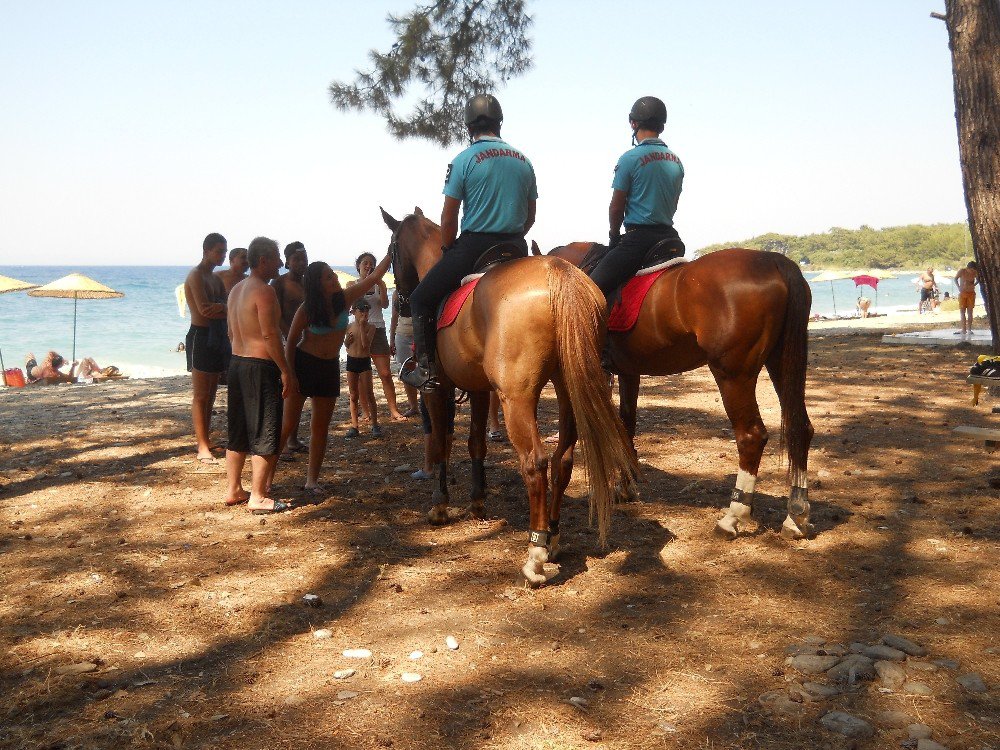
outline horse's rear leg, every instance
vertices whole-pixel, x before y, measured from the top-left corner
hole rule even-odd
[[[511,442],[518,454],[521,473],[527,490],[530,510],[528,558],[521,571],[531,586],[537,586],[545,582],[543,566],[548,560],[547,548],[550,538],[550,533],[547,509],[548,458],[543,449],[538,432],[536,414],[537,400],[526,397],[511,398],[501,393],[501,400],[508,432]]]
[[[490,392],[470,392],[469,397],[471,408],[471,419],[468,446],[471,463],[471,482],[469,512],[476,517],[482,517],[484,510],[484,502],[486,494],[486,485],[484,464],[486,453],[486,431]]]
[[[733,427],[739,455],[739,469],[734,490],[731,495],[730,504],[724,515],[717,523],[716,529],[730,538],[736,538],[741,526],[748,523],[751,515],[756,481],[762,455],[768,439],[767,430],[761,418],[755,394],[757,375],[730,377],[712,367],[718,385],[725,409]]]
[[[635,440],[637,421],[637,413],[640,384],[640,375],[618,375],[619,391],[619,413],[629,436],[633,454],[637,455]],[[634,481],[627,487],[618,486],[615,499],[619,502],[629,502],[638,500],[638,482]],[[637,481],[637,476],[632,478]]]
[[[787,448],[791,483],[786,516],[780,533],[786,538],[794,540],[810,536],[814,532],[810,520],[810,504],[808,500],[807,468],[808,454],[814,430],[808,418],[804,401],[804,390],[797,388],[788,389],[779,357],[772,357],[766,365],[781,404],[782,416],[783,438]]]
[[[559,440],[551,461],[552,501],[549,508],[549,528],[551,535],[549,546],[549,561],[556,561],[560,551],[560,517],[561,505],[565,491],[571,479],[574,462],[574,450],[578,435],[575,419],[569,397],[561,378],[553,377],[559,408]]]

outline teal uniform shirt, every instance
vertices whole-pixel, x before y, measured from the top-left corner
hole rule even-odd
[[[481,137],[458,155],[448,167],[443,194],[463,202],[462,231],[492,233],[522,233],[527,219],[527,201],[537,199],[536,179],[531,163],[525,156],[498,137]]]
[[[624,221],[626,225],[657,225],[672,226],[682,186],[684,170],[679,158],[658,137],[644,140],[621,156],[616,165],[612,188],[627,193],[626,211]]]

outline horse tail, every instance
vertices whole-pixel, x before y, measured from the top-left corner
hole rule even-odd
[[[565,261],[555,260],[548,265],[548,285],[551,311],[555,325],[559,368],[567,390],[577,427],[581,452],[585,462],[590,498],[590,521],[596,516],[600,539],[604,545],[611,518],[617,486],[630,487],[638,473],[638,465],[625,429],[611,400],[606,375],[600,365],[603,337],[605,301],[599,289],[580,271]]]
[[[779,452],[783,451],[788,461],[787,474],[793,482],[804,479],[809,448],[813,432],[805,405],[805,389],[808,349],[808,322],[811,306],[811,291],[798,266],[779,255],[777,267],[787,287],[787,298],[783,323],[778,343],[767,359],[767,367],[775,386],[781,408],[781,420]]]

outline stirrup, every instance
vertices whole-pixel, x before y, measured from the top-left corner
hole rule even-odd
[[[424,368],[417,361],[415,357],[410,357],[401,365],[399,376],[401,381],[418,389],[425,392],[434,391],[439,384],[432,367]]]

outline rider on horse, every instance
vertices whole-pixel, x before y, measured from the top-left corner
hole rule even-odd
[[[612,184],[613,191],[609,210],[610,232],[610,249],[590,275],[602,291],[610,307],[614,291],[639,270],[649,250],[665,240],[670,241],[678,255],[684,255],[684,246],[672,222],[681,190],[684,171],[681,162],[659,137],[665,125],[667,114],[665,103],[656,97],[648,96],[636,100],[629,114],[634,147],[619,157]],[[623,238],[620,232],[623,221],[627,232]]]
[[[516,255],[528,256],[524,235],[534,223],[537,189],[531,162],[499,137],[503,114],[499,103],[493,95],[482,94],[474,97],[466,105],[464,118],[472,144],[458,155],[448,167],[443,191],[445,196],[441,222],[443,257],[430,270],[416,287],[410,297],[417,364],[413,370],[402,372],[403,381],[416,387],[430,389],[436,385],[434,348],[437,309],[442,299],[459,285],[461,279],[472,272],[476,260],[488,249],[499,244],[513,244]],[[460,234],[458,238],[458,213],[460,204],[464,204]]]

